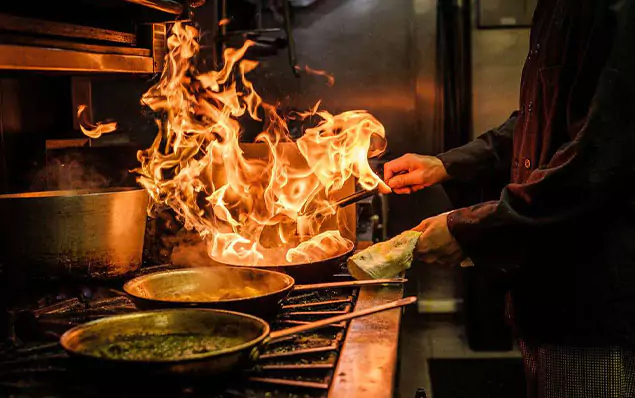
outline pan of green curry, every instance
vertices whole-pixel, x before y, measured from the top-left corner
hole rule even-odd
[[[257,358],[262,347],[272,341],[344,321],[408,305],[416,301],[416,297],[409,297],[382,305],[282,330],[271,332],[268,323],[262,319],[251,315],[223,310],[198,308],[157,310],[108,317],[87,323],[68,330],[61,338],[61,344],[71,357],[88,365],[109,365],[124,372],[142,371],[168,375],[215,376],[229,373],[249,367],[252,361]]]

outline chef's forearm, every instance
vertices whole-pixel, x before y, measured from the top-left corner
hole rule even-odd
[[[522,229],[508,226],[513,224],[509,218],[513,215],[501,215],[501,201],[492,201],[456,210],[450,213],[447,220],[449,230],[460,246],[466,256],[479,268],[488,267],[501,268],[520,264],[526,257],[526,248],[532,244],[526,240],[525,233]]]

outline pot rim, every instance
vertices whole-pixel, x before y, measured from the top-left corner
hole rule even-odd
[[[111,188],[81,189],[73,190],[60,190],[42,191],[5,194],[0,195],[0,200],[5,199],[34,199],[53,198],[76,197],[107,195],[112,194],[145,191],[145,189],[137,187],[113,187]]]

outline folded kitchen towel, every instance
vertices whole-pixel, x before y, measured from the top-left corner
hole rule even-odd
[[[410,267],[413,261],[415,247],[422,232],[412,231],[406,231],[387,241],[378,243],[367,248],[351,256],[348,261],[348,269],[351,275],[357,279],[370,279],[393,278]]]

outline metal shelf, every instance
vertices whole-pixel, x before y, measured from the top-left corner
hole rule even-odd
[[[131,73],[150,74],[155,72],[153,57],[122,54],[110,54],[78,51],[54,48],[0,44],[0,70],[58,71],[71,72]]]
[[[169,0],[124,0],[128,2],[136,4],[163,12],[175,15],[179,15],[183,13],[184,9],[183,5],[175,1]]]

